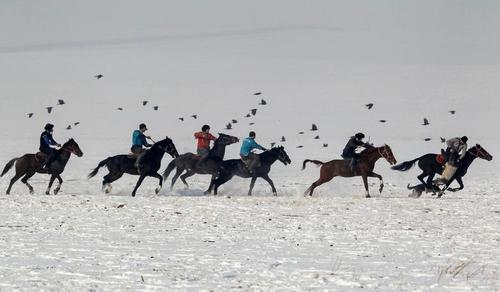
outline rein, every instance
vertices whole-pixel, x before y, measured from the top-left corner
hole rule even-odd
[[[385,145],[382,147],[377,148],[377,150],[381,157],[382,157],[388,160],[389,158],[383,154],[388,154],[388,152],[387,145]],[[382,153],[380,149],[381,148],[383,148],[384,151]]]
[[[476,151],[475,155],[472,151],[470,152],[471,154],[472,155],[476,157],[481,158],[487,155],[484,155],[486,154],[481,151],[483,150],[481,150],[477,147],[475,147]]]

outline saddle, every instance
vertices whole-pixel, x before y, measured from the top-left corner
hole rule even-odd
[[[48,155],[42,152],[37,152],[35,155],[35,159],[40,162],[44,162],[47,159]]]
[[[445,155],[441,154],[438,154],[436,157],[436,162],[441,165],[444,166],[446,163],[446,159]]]
[[[139,155],[139,154],[134,153],[131,153],[127,154],[127,157],[131,159],[137,159]]]

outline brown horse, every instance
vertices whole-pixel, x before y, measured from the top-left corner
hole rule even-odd
[[[6,194],[10,194],[12,186],[20,177],[25,176],[21,181],[27,186],[32,195],[34,192],[33,188],[27,181],[36,173],[43,173],[52,175],[47,189],[45,194],[49,195],[53,182],[57,178],[59,183],[54,192],[55,196],[59,191],[63,181],[60,175],[63,172],[66,165],[70,158],[71,154],[74,154],[79,157],[83,156],[83,154],[77,143],[72,138],[62,146],[57,152],[55,161],[51,163],[49,172],[42,167],[42,164],[46,157],[44,154],[26,154],[19,158],[15,158],[8,162],[0,176],[1,177],[5,175],[15,164],[16,174],[11,180],[8,188]]]
[[[382,192],[384,185],[382,176],[373,172],[376,163],[381,157],[385,158],[392,166],[397,163],[391,149],[388,145],[383,145],[385,146],[368,148],[361,152],[361,156],[360,160],[356,165],[352,171],[349,165],[351,161],[347,160],[333,160],[325,163],[317,160],[305,160],[303,163],[303,171],[305,168],[307,162],[311,162],[317,165],[321,165],[320,174],[320,178],[315,182],[306,190],[305,195],[309,194],[311,197],[315,188],[329,181],[336,176],[349,177],[362,176],[366,192],[366,198],[370,197],[368,186],[368,177],[377,177],[380,181],[380,185],[379,192]]]

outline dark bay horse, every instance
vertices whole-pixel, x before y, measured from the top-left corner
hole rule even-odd
[[[45,193],[48,195],[55,179],[58,179],[58,185],[54,191],[55,196],[60,190],[63,181],[60,175],[62,174],[72,154],[82,158],[83,153],[75,140],[71,138],[57,151],[56,156],[57,158],[52,162],[48,171],[42,167],[45,157],[40,157],[40,154],[26,154],[19,158],[15,158],[8,162],[0,176],[3,176],[15,165],[16,174],[11,180],[8,188],[5,194],[10,194],[12,186],[18,179],[24,176],[21,181],[27,186],[31,194],[33,194],[35,189],[27,182],[35,173],[42,173],[51,175],[48,187]]]
[[[239,138],[221,133],[220,132],[218,138],[214,141],[214,145],[204,162],[198,163],[201,156],[191,153],[186,153],[178,157],[169,163],[163,174],[164,180],[166,180],[172,171],[176,168],[176,173],[172,179],[171,186],[171,191],[175,184],[176,180],[180,177],[186,188],[190,187],[189,186],[186,179],[196,174],[207,174],[212,175],[212,180],[220,174],[220,166],[225,154],[226,146],[239,142]],[[185,170],[187,173],[182,174]]]
[[[95,176],[101,167],[106,166],[110,172],[103,178],[102,187],[106,194],[112,191],[111,183],[119,179],[126,173],[132,175],[138,175],[140,176],[132,193],[132,197],[136,195],[137,190],[145,178],[149,176],[159,179],[159,186],[155,191],[157,195],[160,191],[163,184],[163,177],[157,172],[160,168],[162,159],[165,153],[167,153],[175,159],[179,155],[173,142],[170,138],[166,137],[167,138],[156,143],[149,149],[145,153],[141,161],[141,167],[139,170],[135,165],[136,158],[126,154],[113,156],[101,161],[98,165],[88,176],[89,179]]]
[[[368,148],[361,152],[361,158],[352,171],[349,165],[351,160],[333,160],[325,163],[317,160],[305,160],[303,163],[303,170],[305,169],[306,163],[311,162],[317,165],[321,165],[320,174],[320,178],[316,181],[306,190],[305,195],[309,194],[311,197],[315,188],[329,181],[336,176],[349,177],[361,176],[363,180],[366,192],[366,198],[370,197],[368,186],[368,177],[377,177],[380,181],[380,185],[379,192],[382,192],[384,185],[382,176],[373,172],[376,163],[381,157],[385,158],[392,166],[397,163],[391,149],[388,145],[383,145],[385,146]]]
[[[291,161],[288,155],[282,146],[278,147],[275,147],[260,154],[259,155],[261,166],[256,168],[254,172],[250,173],[241,159],[226,160],[221,163],[221,171],[219,177],[216,179],[211,181],[209,188],[204,194],[210,194],[213,190],[215,195],[217,195],[219,186],[227,182],[236,175],[243,178],[251,178],[250,188],[247,194],[250,196],[257,178],[262,178],[268,182],[272,189],[273,194],[276,196],[277,192],[273,182],[269,176],[269,174],[271,167],[277,160],[281,161],[284,165],[289,165]]]
[[[442,174],[443,170],[443,166],[437,162],[437,158],[438,154],[427,154],[410,161],[404,162],[391,168],[400,171],[407,171],[412,168],[417,161],[419,168],[423,171],[422,174],[417,177],[428,189],[436,189],[433,185],[433,179],[436,174]],[[461,187],[457,189],[448,189],[451,191],[455,191],[462,190],[464,187],[462,177],[466,175],[468,169],[472,163],[477,158],[479,158],[491,161],[492,157],[487,151],[478,144],[475,145],[475,146],[469,149],[452,178],[447,182],[445,187],[440,193],[439,198],[455,179]],[[428,176],[427,183],[422,179]],[[421,188],[421,186],[409,187],[414,188],[416,187]]]

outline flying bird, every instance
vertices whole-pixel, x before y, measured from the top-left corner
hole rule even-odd
[[[257,96],[263,94],[261,92],[257,92],[253,94]]]
[[[195,114],[194,114],[190,116],[194,119],[197,119],[198,116]]]
[[[27,114],[28,118],[32,118],[34,114],[33,113],[29,113]]]
[[[428,141],[426,142],[433,140],[430,138],[425,138],[424,141]]]
[[[314,139],[320,139],[320,138],[319,134],[318,136],[315,136]]]
[[[324,143],[326,144],[323,144],[324,149],[325,148],[328,147],[328,144]]]
[[[300,145],[295,148],[303,148],[305,146],[302,145]]]
[[[251,117],[251,114],[248,114],[244,117],[249,118]]]
[[[66,102],[62,99],[59,99],[58,101],[58,105],[64,105],[65,103]]]
[[[144,106],[146,106],[148,103],[148,101],[143,101],[142,104]]]
[[[257,111],[257,109],[251,109],[251,113],[254,117],[256,115]]]
[[[285,136],[282,136],[280,141],[282,142],[286,142],[286,140]]]
[[[159,107],[160,106],[155,106],[152,108],[156,111],[158,111]]]
[[[122,111],[123,111],[123,108],[122,107],[118,107],[117,110]]]
[[[429,125],[430,124],[427,118],[424,118],[424,121],[422,125],[425,126]]]
[[[66,128],[66,130],[71,130],[72,129],[71,125],[68,125]]]
[[[454,110],[450,110],[449,113],[453,115],[457,112]]]
[[[312,124],[312,126],[310,130],[313,131],[317,131],[318,130],[318,126],[317,128],[316,124]]]
[[[80,122],[74,122],[74,124],[72,125],[76,126],[80,124]]]
[[[373,103],[370,103],[365,105],[366,106],[368,110],[373,109],[371,108],[375,105]]]
[[[232,119],[232,123],[234,124],[239,122],[235,119]]]
[[[379,120],[380,123],[386,123],[388,121],[384,120]]]
[[[49,114],[52,112],[53,107],[49,106],[50,107],[46,107],[47,110]]]
[[[305,132],[301,131],[297,134],[303,135],[304,133]]]
[[[102,74],[99,74],[94,76],[96,79],[100,79],[104,76]]]
[[[226,130],[231,130],[232,128],[232,124],[230,123],[229,122],[226,126]]]
[[[262,101],[258,104],[261,105],[267,105],[267,102],[263,99],[260,100]]]
[[[184,121],[184,118],[183,117],[179,117],[178,120],[183,121]]]
[[[249,125],[254,125],[255,123],[254,122],[250,122]]]
[[[275,142],[271,142],[270,144],[272,149],[276,144]]]

